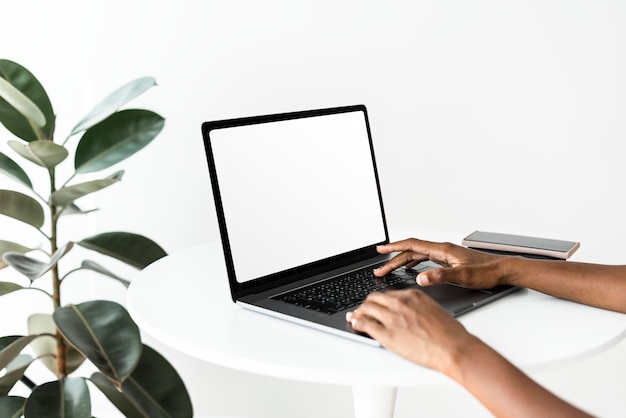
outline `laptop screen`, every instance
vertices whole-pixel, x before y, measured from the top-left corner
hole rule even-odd
[[[386,230],[366,116],[364,107],[352,107],[349,111],[327,114],[312,113],[306,116],[293,116],[285,120],[258,121],[253,118],[242,124],[232,123],[210,129],[208,134],[223,213],[223,222],[226,229],[234,273],[239,284],[383,242],[386,238]]]

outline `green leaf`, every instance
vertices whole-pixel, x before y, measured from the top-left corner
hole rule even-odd
[[[22,416],[23,412],[24,406],[26,399],[22,397],[13,396],[0,397],[0,417],[11,418],[18,418]]]
[[[76,243],[86,248],[117,259],[138,269],[142,269],[156,260],[161,258],[167,254],[160,246],[153,241],[143,236],[126,232],[110,232],[99,234],[82,240]]]
[[[164,125],[164,119],[152,111],[132,109],[134,110],[125,110],[115,113],[96,125],[87,130],[82,137],[77,147],[75,155],[75,170],[79,173],[88,173],[103,170],[129,157],[149,144],[160,132]]]
[[[20,354],[23,349],[32,341],[39,337],[34,335],[32,336],[9,336],[0,338],[0,371],[6,367],[6,373],[0,379],[0,397],[6,396],[17,381],[21,379],[25,371],[32,361],[32,357],[24,354]]]
[[[175,370],[167,360],[157,352],[148,346],[144,345],[142,355],[138,365],[130,377],[122,384],[122,391],[150,417],[193,417],[193,411],[189,395],[182,380]],[[159,379],[154,379],[154,374],[159,375]]]
[[[42,167],[51,169],[67,158],[68,153],[67,149],[60,145],[54,143],[48,140],[38,140],[23,144],[19,141],[12,140],[7,143],[19,154],[26,159]]]
[[[0,378],[0,397],[6,396],[15,384],[23,377],[26,370],[33,361],[31,356],[23,354],[16,357],[7,367],[5,375]]]
[[[175,370],[167,360],[157,352],[148,346],[144,345],[142,355],[138,365],[131,375],[122,385],[122,393],[147,416],[152,418],[187,417],[193,417],[193,409],[189,395],[182,380]]]
[[[96,192],[116,183],[119,182],[123,174],[123,171],[119,171],[104,179],[90,181],[83,183],[64,187],[55,192],[51,196],[51,200],[53,204],[60,207],[64,207],[68,206],[78,199],[88,194]]]
[[[56,327],[50,314],[37,313],[32,315],[28,318],[28,331],[30,335],[52,334],[49,336],[44,335],[32,341],[30,345],[40,362],[46,366],[52,373],[56,375],[56,361],[54,357],[45,355],[50,354],[56,355],[57,344],[56,340],[53,336],[56,332]],[[73,347],[68,344],[66,350],[67,373],[68,375],[74,372],[84,361],[85,357]]]
[[[89,260],[84,260],[81,264],[81,268],[93,271],[111,278],[123,284],[127,288],[129,287],[130,281],[120,277],[103,267],[99,264],[93,261]]]
[[[4,254],[6,252],[18,252],[25,253],[31,251],[32,249],[13,242],[4,240],[0,240],[0,255]]]
[[[125,104],[143,93],[150,88],[156,85],[156,80],[152,77],[145,77],[129,82],[112,93],[101,102],[74,127],[70,136],[82,131],[86,130],[102,121],[118,110]]]
[[[83,215],[91,213],[97,211],[98,209],[96,208],[88,210],[84,210],[80,209],[77,205],[73,204],[70,204],[70,205],[65,208],[64,208],[62,212],[59,212],[59,214],[64,215]]]
[[[89,301],[76,305],[69,305],[55,310],[53,317],[56,325],[65,338],[96,366],[104,375],[119,382],[127,378],[138,363],[142,349],[139,330],[126,310],[120,305],[114,302],[106,301]]]
[[[4,154],[0,152],[0,172],[1,172],[8,176],[32,189],[32,183],[28,176],[21,167],[10,158]]]
[[[5,262],[17,271],[27,277],[31,282],[40,277],[48,271],[49,271],[52,266],[51,264],[43,262],[20,253],[13,253],[9,252],[3,255]]]
[[[15,252],[24,254],[32,250],[32,249],[26,247],[16,243],[9,241],[4,240],[0,240],[0,269],[4,268],[9,265],[3,260],[3,255],[8,252]]]
[[[43,384],[34,389],[31,395],[26,401],[24,411],[25,418],[38,418],[42,417],[51,418],[91,418],[91,401],[87,384],[83,378],[67,378],[60,381],[54,381]]]
[[[0,337],[0,352],[6,349],[7,347],[24,336],[16,335],[18,336],[10,336]],[[2,365],[2,354],[0,353],[0,371],[3,367],[7,367],[6,366],[10,360],[10,359],[3,364],[5,365]]]
[[[44,220],[44,212],[42,206],[34,199],[28,196],[18,192],[9,190],[0,190],[0,213],[31,225],[39,229],[43,226]]]
[[[4,99],[9,104],[23,116],[39,127],[45,126],[46,120],[43,113],[29,98],[3,78],[0,76],[0,98]]]
[[[55,251],[55,252],[47,263],[43,262],[20,253],[5,253],[3,257],[6,263],[31,280],[31,282],[47,273],[59,260],[73,248],[74,243],[70,241]]]
[[[54,374],[56,375],[56,362],[54,357],[49,356],[49,354],[56,355],[56,339],[52,336],[56,331],[51,315],[47,314],[33,314],[28,319],[28,332],[32,335],[47,333],[52,334],[52,335],[39,338],[31,343],[31,347],[34,353],[42,364]],[[52,328],[49,327],[48,321],[52,324]]]
[[[4,99],[0,97],[0,122],[11,132],[17,137],[29,142],[41,139],[52,139],[55,121],[55,116],[49,99],[45,91],[39,82],[27,69],[16,63],[5,59],[0,59],[0,76],[20,91],[34,103],[44,115],[46,123],[43,129],[39,129]]]
[[[0,282],[0,296],[8,294],[18,290],[25,289],[21,286],[10,282]]]
[[[0,338],[0,370],[6,367],[12,360],[16,358],[27,345],[37,337],[36,335],[31,335],[27,336],[8,336]]]
[[[147,416],[131,402],[118,388],[112,381],[99,372],[95,372],[90,378],[90,380],[111,402],[127,418],[144,418]]]

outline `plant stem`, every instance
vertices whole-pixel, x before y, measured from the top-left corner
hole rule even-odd
[[[58,379],[63,379],[67,374],[66,351],[66,345],[65,340],[61,333],[57,330],[55,335],[56,343],[56,371]],[[50,254],[54,254],[58,248],[57,239],[57,228],[58,218],[56,213],[57,209],[50,198],[48,204],[50,212],[51,231],[49,239],[50,241]],[[55,263],[51,269],[53,290],[52,301],[55,310],[61,307],[61,294],[60,292],[61,282],[59,274],[58,263]],[[50,196],[55,192],[55,168],[49,169],[50,177]]]

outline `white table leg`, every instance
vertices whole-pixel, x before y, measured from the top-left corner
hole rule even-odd
[[[397,389],[396,387],[370,385],[354,384],[352,388],[354,406],[355,414],[355,418],[393,418],[394,413]]]

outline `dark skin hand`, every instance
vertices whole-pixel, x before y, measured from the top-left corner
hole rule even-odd
[[[380,293],[373,293],[354,311],[348,313],[346,318],[355,330],[366,333],[380,342],[384,347],[417,364],[442,372],[466,388],[496,416],[532,417],[536,416],[567,417],[590,416],[554,395],[536,383],[495,351],[469,332],[426,294],[416,289]],[[386,265],[375,271],[375,275],[382,276],[401,266],[412,267],[424,260],[431,260],[445,267],[421,273],[416,280],[423,286],[445,282],[455,282],[474,288],[489,288],[502,284],[522,286],[559,297],[595,306],[626,313],[626,266],[607,266],[572,262],[536,260],[519,257],[493,255],[447,243],[436,243],[414,239],[409,239],[379,247],[379,253],[386,254],[398,252]]]
[[[518,286],[531,289],[557,297],[605,309],[626,313],[626,266],[604,265],[566,261],[539,260],[520,257],[494,255],[448,243],[437,243],[415,239],[409,239],[378,247],[381,254],[399,253],[373,274],[382,276],[401,266],[412,267],[424,260],[431,260],[445,267],[421,273],[417,278],[418,284],[424,286],[445,282],[455,282],[471,288],[480,288],[487,289],[501,284]]]
[[[480,340],[466,331],[462,324],[453,318],[428,296],[417,288],[383,293],[372,293],[355,311],[348,314],[347,319],[355,330],[366,333],[380,342],[386,348],[411,361],[444,373],[467,389],[495,416],[518,417],[548,416],[553,417],[590,417],[586,413],[557,397],[536,383],[498,353]]]
[[[461,350],[472,337],[464,329],[462,324],[449,315],[432,299],[422,292],[416,289],[410,289],[405,291],[378,292],[372,293],[362,305],[353,313],[347,316],[352,325],[374,337],[385,347],[414,362],[436,370],[446,370],[450,354]]]

